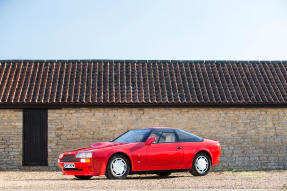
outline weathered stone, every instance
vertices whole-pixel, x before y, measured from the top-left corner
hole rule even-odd
[[[198,135],[205,138],[216,139],[221,143],[222,149],[221,164],[215,167],[215,170],[248,170],[271,169],[282,169],[287,167],[287,138],[287,109],[283,108],[70,108],[68,109],[50,109],[48,116],[48,167],[39,167],[33,169],[48,169],[53,170],[58,169],[57,164],[57,158],[60,153],[68,150],[87,146],[97,141],[107,141],[111,140],[129,129],[150,127],[155,126],[167,126],[182,129]],[[0,110],[0,169],[13,169],[22,168],[22,110],[14,110]]]
[[[4,170],[7,169],[15,169],[22,164],[22,157],[20,154],[19,148],[22,149],[22,110],[18,109],[6,109],[4,110],[0,110],[0,117],[1,121],[0,126],[0,157],[1,161],[0,165],[0,169]]]

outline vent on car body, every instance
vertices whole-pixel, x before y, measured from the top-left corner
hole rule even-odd
[[[76,160],[75,155],[64,155],[62,159],[61,158],[61,162],[79,162],[79,159],[77,159]]]

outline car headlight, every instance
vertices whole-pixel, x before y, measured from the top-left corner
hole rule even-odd
[[[65,154],[61,153],[58,158],[61,159],[64,155]]]
[[[76,158],[92,158],[92,152],[85,153],[79,152],[78,154],[77,152]]]

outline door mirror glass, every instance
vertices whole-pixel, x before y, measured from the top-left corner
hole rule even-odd
[[[150,139],[149,137],[145,143],[146,145],[150,145],[156,141],[156,138],[155,137],[151,137]]]

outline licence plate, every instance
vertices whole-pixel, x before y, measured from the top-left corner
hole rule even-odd
[[[64,163],[64,168],[75,168],[75,164],[73,163]]]

